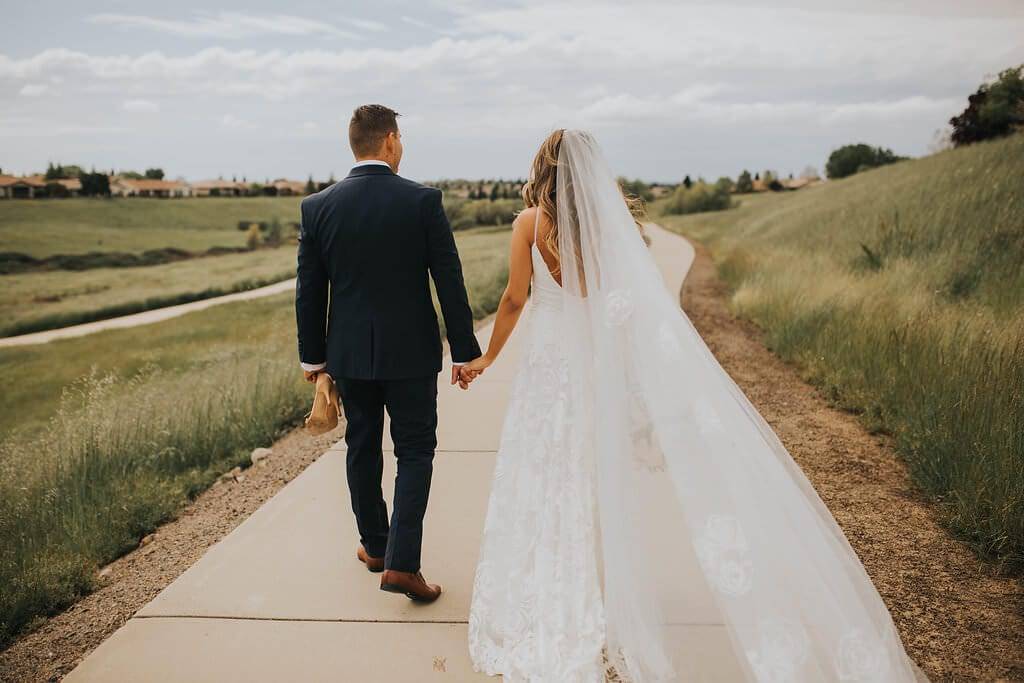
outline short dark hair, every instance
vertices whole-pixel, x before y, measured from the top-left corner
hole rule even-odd
[[[386,106],[376,104],[361,105],[354,110],[349,126],[349,139],[351,148],[356,157],[373,155],[380,149],[387,134],[393,132],[397,134],[398,128],[396,118],[401,115]]]

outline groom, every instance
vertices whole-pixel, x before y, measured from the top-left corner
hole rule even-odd
[[[437,375],[443,366],[440,333],[428,280],[433,279],[444,318],[453,360],[451,383],[467,386],[459,377],[460,365],[480,356],[458,253],[441,201],[441,192],[397,176],[403,150],[396,112],[379,104],[357,107],[349,124],[349,143],[357,162],[345,179],[303,200],[297,268],[296,307],[299,358],[307,380],[313,382],[320,371],[335,379],[346,417],[347,478],[361,543],[356,554],[371,572],[383,572],[380,589],[404,594],[416,601],[431,602],[439,597],[442,587],[425,582],[420,570],[423,519],[428,499],[436,439],[437,411]],[[389,414],[397,464],[393,509],[390,522],[381,487],[383,468],[382,444],[385,408]]]

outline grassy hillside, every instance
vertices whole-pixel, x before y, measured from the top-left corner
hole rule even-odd
[[[199,252],[214,246],[245,247],[245,232],[237,229],[238,221],[269,221],[276,218],[285,223],[298,220],[300,197],[254,197],[250,198],[200,198],[167,200],[147,199],[77,199],[0,202],[0,251],[24,253],[39,258],[56,254],[70,254],[98,251],[139,253],[145,250],[172,247]]]
[[[734,289],[735,310],[761,324],[774,351],[801,367],[809,378],[843,406],[860,414],[870,428],[891,433],[920,485],[940,503],[950,527],[980,551],[1013,571],[1024,569],[1024,134],[882,168],[799,192],[741,197],[741,207],[720,213],[662,217],[664,225],[707,244],[723,276]]]
[[[302,382],[296,354],[293,293],[258,300],[226,304],[150,325],[110,331],[38,345],[0,349],[0,521],[0,647],[34,617],[60,610],[93,586],[98,566],[135,547],[140,537],[174,514],[183,502],[209,485],[219,473],[244,462],[251,448],[270,444],[283,428],[295,423],[308,407],[312,387]],[[505,279],[509,230],[481,229],[456,234],[471,302],[477,318],[494,311]]]

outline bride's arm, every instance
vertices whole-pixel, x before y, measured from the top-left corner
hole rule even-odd
[[[527,301],[532,273],[531,247],[536,208],[530,208],[520,213],[514,222],[510,246],[510,257],[508,282],[499,303],[492,332],[486,352],[479,358],[464,366],[464,371],[471,379],[491,365],[500,353],[515,327]]]

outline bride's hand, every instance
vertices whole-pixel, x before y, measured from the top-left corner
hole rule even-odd
[[[485,355],[479,357],[468,363],[461,366],[460,373],[460,378],[465,382],[470,382],[483,373],[485,369],[489,367],[493,361]]]

